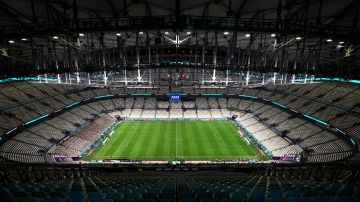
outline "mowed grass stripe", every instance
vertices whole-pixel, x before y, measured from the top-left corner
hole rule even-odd
[[[164,155],[163,150],[162,148],[163,144],[168,144],[163,141],[166,141],[163,134],[157,132],[160,127],[161,129],[165,127],[165,124],[162,122],[156,122],[155,124],[154,122],[154,127],[151,128],[155,137],[153,138],[156,138],[156,143],[153,145],[148,145],[150,148],[150,146],[154,146],[155,152],[160,158],[164,158],[162,156]]]
[[[245,147],[243,147],[243,152],[245,155],[243,156],[256,156],[260,159],[263,160],[267,160],[268,158],[267,156],[263,156],[258,150],[255,145],[251,144],[248,145],[245,141],[244,138],[241,138],[240,141],[244,143],[242,144],[247,146]],[[232,127],[230,128],[238,134],[238,132],[237,128],[233,125],[231,124]]]
[[[122,140],[123,142],[124,138],[128,132],[129,130],[129,126],[130,128],[132,124],[131,124],[127,122],[123,122],[116,127],[114,134],[110,138],[106,144],[106,145],[101,146],[102,148],[95,151],[98,152],[94,155],[103,156],[110,156],[114,154],[116,150],[116,145],[122,145]],[[124,132],[124,133],[119,134],[117,131],[119,128],[123,128]]]
[[[237,156],[238,154],[234,148],[234,141],[229,141],[228,138],[230,136],[229,132],[227,128],[224,129],[224,128],[219,127],[219,124],[223,125],[228,124],[225,122],[215,122],[212,124],[209,125],[218,138],[219,141],[218,141],[220,145],[218,146],[223,152],[221,153],[225,156]],[[229,135],[224,135],[227,134]]]
[[[192,144],[190,148],[190,149],[196,151],[194,154],[194,156],[207,156],[207,154],[205,144],[207,144],[206,140],[203,136],[203,129],[201,125],[202,122],[195,122],[192,127],[190,127],[192,130],[192,132],[189,137],[189,142],[190,140]],[[189,125],[191,124],[190,122]]]
[[[253,144],[247,145],[247,143],[242,139],[244,138],[240,138],[239,141],[241,141],[244,146],[247,146],[242,148],[243,151],[241,152],[245,154],[245,156],[256,156],[261,155],[256,149],[254,145]],[[232,126],[228,129],[230,129],[236,133],[238,134],[237,128],[233,125],[230,125]]]
[[[160,130],[164,133],[162,133],[162,138],[161,138],[163,141],[161,153],[160,153],[162,157],[165,156],[170,156],[174,155],[171,152],[171,147],[173,147],[176,145],[172,145],[172,140],[171,142],[172,137],[172,133],[171,122],[162,122],[162,127],[158,129],[154,129],[156,130]]]
[[[211,156],[222,156],[227,155],[226,151],[224,151],[225,148],[220,145],[221,144],[221,138],[218,134],[214,133],[214,127],[213,123],[209,122],[204,122],[203,126],[203,130],[205,133],[209,135],[203,135],[207,140],[207,141],[211,147],[211,149],[207,149],[208,155]]]
[[[246,145],[241,141],[240,136],[239,136],[237,131],[232,131],[231,128],[232,127],[231,123],[227,122],[223,122],[221,123],[216,123],[214,124],[215,128],[214,130],[221,134],[222,140],[224,143],[224,149],[225,147],[228,151],[228,155],[231,156],[231,155],[236,156],[241,156],[246,149]],[[227,134],[229,135],[224,135]]]
[[[129,157],[139,157],[143,155],[147,156],[151,154],[153,152],[149,151],[149,150],[153,149],[151,148],[151,144],[154,139],[156,139],[156,137],[152,137],[151,129],[155,123],[149,124],[148,122],[144,122],[141,124],[145,127],[140,128],[142,129],[138,131],[137,132],[133,137],[132,141],[134,144],[135,145],[133,150],[130,152]]]
[[[124,136],[124,140],[125,140],[123,145],[118,143],[114,146],[117,147],[114,153],[114,156],[120,156],[126,158],[131,157],[134,151],[138,150],[139,147],[142,139],[139,139],[139,141],[136,141],[136,136],[137,136],[141,133],[139,133],[145,126],[146,125],[136,122],[130,122],[130,127],[129,125],[128,131],[123,131],[125,132],[119,131],[120,135],[122,133]]]
[[[126,121],[117,126],[113,135],[106,144],[99,147],[96,150],[88,159],[99,159],[114,158],[112,159],[127,158],[141,160],[173,160],[176,156],[176,146],[177,148],[177,156],[183,160],[207,160],[234,159],[250,158],[265,159],[253,145],[248,145],[240,136],[235,126],[231,123],[227,121]]]
[[[179,137],[178,138],[178,152],[180,156],[186,156],[190,154],[188,151],[189,151],[189,142],[188,140],[189,130],[188,130],[186,122],[179,122],[180,128],[178,132]]]

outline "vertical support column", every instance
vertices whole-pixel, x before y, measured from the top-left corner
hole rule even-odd
[[[47,74],[45,72],[44,77],[45,83],[49,83],[48,82]],[[46,64],[44,60],[43,63],[43,68],[46,69]]]
[[[278,55],[276,50],[277,44],[277,36],[276,36],[274,41],[273,50],[274,52],[275,50],[275,66],[274,64],[275,69],[277,69],[278,63]]]
[[[296,78],[295,74],[293,74],[292,77],[291,83],[294,83]]]
[[[213,69],[212,80],[214,83],[216,80],[216,69]]]
[[[77,71],[76,72],[76,76],[77,84],[80,84],[80,80],[79,71],[78,60],[76,56],[75,59],[75,66]]]
[[[262,81],[262,85],[266,84],[265,83],[265,73],[262,73],[262,78],[263,76]]]
[[[276,78],[277,74],[278,73],[274,72],[273,77],[273,84],[276,84]]]
[[[107,73],[105,69],[104,71],[104,85],[107,86],[107,82],[108,78],[107,77]]]
[[[124,73],[124,78],[125,84],[127,87],[128,82],[127,81],[127,70],[125,68]]]
[[[194,73],[193,76],[193,80],[198,80],[197,77],[198,68],[197,70],[198,62],[198,53],[197,55],[198,51],[198,36],[197,32],[193,33],[195,34],[195,44],[194,57],[193,64],[196,66],[193,72]],[[190,54],[191,56],[191,53]]]
[[[202,82],[201,82],[203,86],[204,84],[204,68],[203,66],[202,73]]]
[[[42,81],[40,75],[37,76],[39,82],[42,83]],[[38,64],[36,64],[38,72],[41,72],[39,71],[40,69],[40,65]]]
[[[55,58],[55,65],[57,70],[59,70],[59,68],[57,58]],[[57,73],[57,78],[59,85],[61,82],[61,78],[59,73]]]
[[[205,69],[204,71],[205,61],[205,51],[207,40],[208,31],[207,33],[206,31],[205,36],[203,40],[202,56],[202,68],[203,66],[202,71],[202,84],[203,86],[205,81],[203,80],[205,79],[204,77]]]
[[[140,57],[139,42],[139,33],[137,33],[136,38],[136,51],[137,65],[138,69],[137,70],[137,81],[140,82],[141,82],[141,77],[140,62]]]
[[[248,86],[250,77],[249,72],[249,71],[248,69],[246,76],[246,86]]]
[[[67,73],[64,73],[65,79],[65,83],[68,83],[68,80]],[[66,68],[66,62],[65,60],[63,64],[64,68],[65,70]]]
[[[102,51],[102,66],[104,69],[103,76],[104,84],[106,87],[107,83],[107,79],[106,64],[106,55],[103,48],[103,44],[102,47],[103,50]]]
[[[88,84],[90,87],[91,84],[90,73],[86,74],[88,75]]]
[[[226,78],[225,82],[226,86],[228,86],[229,76],[229,71],[227,68],[226,73]]]
[[[204,72],[205,58],[205,39],[203,43],[202,56],[202,67],[203,65],[202,72],[202,82],[201,82],[203,86],[204,84]]]
[[[213,71],[212,80],[214,83],[216,80],[216,75],[217,61],[217,57],[218,43],[217,32],[214,33],[215,37],[214,35],[215,39],[215,45],[214,49],[213,62],[214,67]]]
[[[141,72],[139,67],[137,70],[137,76],[138,74],[137,78],[138,82],[141,82]]]
[[[152,84],[151,71],[151,51],[150,42],[148,38],[148,60],[149,66],[148,70],[149,82],[150,86]]]

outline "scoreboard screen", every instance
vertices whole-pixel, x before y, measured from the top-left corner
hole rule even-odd
[[[169,96],[169,102],[180,102],[181,100],[181,94],[179,93],[171,93],[167,96]]]

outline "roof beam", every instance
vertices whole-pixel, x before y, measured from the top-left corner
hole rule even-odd
[[[333,15],[327,18],[321,22],[321,24],[325,24],[327,27],[333,24],[340,19],[346,15],[350,13],[350,11],[356,8],[355,4],[357,0],[353,0],[345,7]]]
[[[236,13],[236,17],[240,17],[241,13],[241,12],[245,6],[247,2],[247,0],[243,0],[239,8],[237,9]]]
[[[118,15],[118,11],[117,11],[115,6],[112,1],[113,0],[107,0],[107,2],[109,5],[114,15],[114,17],[116,17],[117,19]]]
[[[31,23],[32,21],[22,13],[14,8],[13,8],[7,4],[1,1],[0,2],[0,9],[3,13],[16,20],[21,24],[24,25],[28,23]]]

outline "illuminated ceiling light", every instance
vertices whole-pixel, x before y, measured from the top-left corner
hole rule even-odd
[[[297,40],[301,40],[303,38],[299,37],[294,38]]]
[[[141,31],[138,33],[141,35],[143,35],[143,32]]]
[[[60,37],[56,36],[51,37],[54,39],[58,39]]]
[[[270,35],[272,36],[270,37],[276,37],[276,34],[274,33]]]
[[[250,34],[245,34],[245,37],[248,38],[252,35]]]
[[[81,37],[86,36],[84,35],[86,34],[82,33],[77,34]]]
[[[332,42],[334,40],[330,39],[325,40],[328,42]]]
[[[188,35],[190,35],[192,33],[188,31],[188,32],[185,33]]]
[[[228,35],[230,33],[226,31],[227,32],[222,33],[225,35]]]
[[[170,33],[166,31],[165,34],[166,35],[168,35]]]
[[[16,41],[12,40],[7,41],[12,44],[15,43],[15,42]]]
[[[121,36],[121,33],[116,33],[116,36]]]
[[[339,44],[341,45],[345,43],[346,42],[340,41]]]
[[[20,39],[23,41],[27,41],[29,39],[25,38]]]

